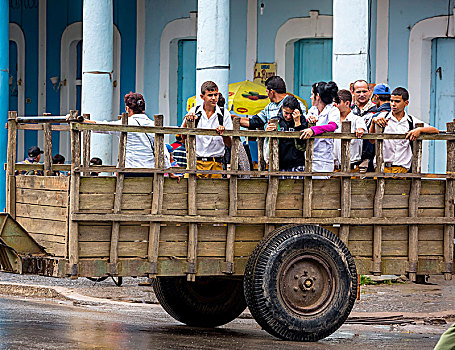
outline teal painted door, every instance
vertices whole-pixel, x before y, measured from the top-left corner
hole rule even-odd
[[[438,38],[432,40],[432,64],[431,97],[430,124],[441,130],[446,130],[446,123],[453,120],[455,113],[455,39],[451,38]],[[446,172],[446,141],[430,141],[429,172],[442,173]]]
[[[324,81],[329,82],[332,77],[332,39],[303,39],[294,43],[294,93],[306,100],[310,102],[311,87],[315,82]]]
[[[186,114],[187,100],[190,97],[195,95],[196,75],[196,40],[180,40],[178,44],[178,82],[177,105],[177,124],[181,125],[183,118]]]

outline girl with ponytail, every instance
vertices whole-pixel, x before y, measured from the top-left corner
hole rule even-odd
[[[328,132],[334,132],[340,123],[340,112],[333,102],[339,103],[338,88],[335,82],[332,81],[328,82],[319,82],[312,85],[312,91],[311,96],[312,106],[309,110],[307,116],[308,123],[316,123],[316,125],[303,130],[300,138],[305,139]],[[334,168],[333,150],[334,144],[334,139],[327,139],[317,138],[314,143],[313,158],[313,171],[318,172],[332,172]],[[328,178],[328,176],[319,176],[313,178]]]

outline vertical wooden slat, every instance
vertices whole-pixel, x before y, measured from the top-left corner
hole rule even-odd
[[[266,167],[264,156],[264,138],[261,137],[257,139],[258,155],[258,171],[263,171],[267,168]]]
[[[160,222],[150,222],[148,252],[148,259],[151,264],[150,269],[150,277],[154,277],[157,273],[157,268],[159,245],[160,230],[161,226]],[[164,179],[164,173],[154,173],[153,186],[152,203],[151,214],[156,215],[161,214],[162,210]],[[156,133],[155,136],[155,168],[165,168],[164,149],[164,135]],[[154,115],[154,122],[156,127],[162,127],[164,123],[164,119],[163,115]]]
[[[350,217],[351,211],[351,177],[342,177],[341,180],[341,217]],[[350,151],[351,141],[343,139],[341,141],[341,172],[350,172]],[[348,244],[350,227],[347,225],[341,225],[340,229],[340,233],[339,237],[346,245]],[[342,124],[342,133],[351,133],[351,121],[344,121]]]
[[[84,168],[88,167],[90,165],[91,153],[91,131],[89,130],[84,130],[82,133],[83,144],[82,147],[82,163]],[[90,114],[83,114],[84,119],[90,120]],[[86,172],[82,175],[86,176],[90,176],[90,172]]]
[[[110,246],[110,256],[109,260],[110,264],[110,275],[118,275],[118,249],[119,241],[120,221],[113,221],[112,226]],[[122,194],[123,196],[124,178],[125,174],[122,172],[117,172],[116,177],[116,188],[114,196],[113,214],[119,214],[121,210]],[[118,168],[125,168],[126,146],[127,136],[127,132],[121,132],[119,144],[118,159]],[[128,115],[124,112],[121,117],[122,125],[128,125]]]
[[[43,174],[46,176],[50,176],[53,174],[52,169],[52,141],[51,124],[49,123],[44,123],[43,126],[44,134],[43,132],[44,140],[44,162],[43,160],[44,166],[44,170]]]
[[[305,176],[304,181],[303,205],[303,217],[307,217],[307,218],[311,217],[312,203],[313,183],[312,176]],[[314,137],[307,140],[305,156],[305,172],[312,172],[313,155],[314,143]],[[314,124],[310,124],[310,126],[314,126]]]
[[[189,223],[187,263],[188,261],[187,277],[188,281],[195,281],[197,251],[198,229],[197,224]],[[189,174],[188,179],[188,215],[197,215],[196,200],[197,182],[197,178],[196,174]],[[196,170],[197,161],[196,158],[196,142],[195,135],[188,135],[187,143],[188,147],[187,152],[187,159],[188,169],[192,170]],[[188,128],[194,128],[196,122],[192,121],[187,121]]]
[[[14,219],[16,216],[16,188],[15,167],[16,159],[17,137],[17,124],[16,120],[17,116],[17,112],[11,110],[8,114],[8,134],[7,157],[7,170],[6,174],[7,178],[7,191],[6,210]]]
[[[452,280],[453,266],[454,232],[454,225],[444,225],[444,263],[445,267],[444,276],[446,280]],[[455,184],[453,179],[446,179],[445,206],[445,216],[452,218],[454,217]],[[455,141],[447,141],[447,174],[453,175],[455,172]],[[454,133],[455,131],[455,119],[453,122],[447,123],[447,132]]]
[[[70,191],[70,215],[68,239],[68,251],[69,261],[68,272],[71,276],[71,278],[77,278],[78,274],[79,247],[78,242],[78,225],[77,221],[73,221],[72,216],[75,213],[79,212],[79,200],[80,178],[80,172],[75,170],[81,166],[81,153],[80,132],[74,129],[74,122],[70,122],[71,132],[71,157],[72,161],[71,166]],[[71,119],[76,119],[78,112],[76,111],[70,111]]]
[[[279,177],[269,175],[268,182],[268,187],[266,197],[265,209],[265,213],[267,217],[271,217],[275,216],[279,182]],[[278,139],[275,137],[271,137],[269,144],[269,171],[279,171],[279,154]],[[266,224],[264,234],[265,236],[275,229],[275,225]],[[278,130],[278,119],[271,119],[270,122],[276,125],[276,130]]]
[[[410,225],[409,228],[408,253],[408,271],[410,281],[415,281],[418,267],[418,242],[419,238],[418,225]],[[418,217],[418,206],[421,187],[421,179],[413,178],[411,182],[409,201],[409,217]],[[417,174],[421,173],[422,149],[422,140],[416,140],[412,142],[413,153],[412,164],[412,173]],[[423,127],[424,123],[417,123],[414,127]]]
[[[234,247],[236,224],[228,224],[227,236],[226,245],[226,257],[225,266],[223,272],[227,274],[232,274],[234,271]],[[237,190],[238,181],[237,175],[231,174],[229,182],[229,216],[233,217],[237,216],[238,195]],[[240,144],[240,137],[235,136],[232,138],[231,157],[231,170],[238,170],[239,154],[239,147],[243,147]],[[237,117],[233,119],[233,130],[236,131],[240,130],[240,118]]]
[[[378,225],[374,225],[373,230],[373,260],[372,273],[375,275],[381,275],[382,271],[381,265],[382,263],[382,226]],[[383,213],[383,202],[385,187],[385,178],[377,178],[376,190],[374,200],[374,208],[373,213],[374,217],[382,217]],[[376,149],[376,153],[377,171],[383,174],[384,170],[383,145],[383,140],[378,139],[375,143]],[[383,128],[377,125],[376,126],[376,131],[379,135],[383,133]]]

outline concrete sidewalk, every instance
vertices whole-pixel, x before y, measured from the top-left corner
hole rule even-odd
[[[455,281],[444,281],[443,276],[432,276],[428,284],[415,284],[410,282],[361,286],[361,298],[355,305],[350,317],[365,319],[370,318],[399,317],[403,319],[424,321],[430,323],[445,322],[449,323],[455,321]],[[4,273],[0,273],[0,294],[24,297],[34,297],[44,299],[66,300],[76,305],[92,305],[99,306],[118,303],[126,305],[142,307],[152,307],[157,306],[157,301],[152,287],[138,285],[147,281],[147,278],[123,278],[123,283],[121,287],[115,286],[114,282],[109,278],[101,282],[94,282],[84,278],[73,280],[68,278],[60,279],[38,276],[19,275]],[[241,317],[252,317],[247,310]]]

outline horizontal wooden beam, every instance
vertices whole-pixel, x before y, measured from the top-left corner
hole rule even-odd
[[[337,217],[329,218],[311,218],[289,217],[284,218],[259,216],[255,217],[227,216],[207,216],[171,215],[133,214],[95,214],[78,212],[71,214],[71,220],[80,222],[84,221],[103,222],[121,221],[122,222],[161,222],[184,223],[210,223],[217,224],[221,223],[226,224],[304,224],[335,225],[409,225],[413,224],[418,225],[432,225],[455,224],[455,217],[382,217],[360,218]]]
[[[100,123],[95,124],[83,123],[72,123],[71,128],[81,131],[86,130],[99,131],[138,132],[172,134],[193,135],[219,136],[214,129],[200,129],[173,127],[150,127],[129,125],[127,126],[102,124]],[[222,136],[266,137],[293,138],[299,138],[302,133],[298,132],[271,131],[245,130],[236,131],[230,130],[226,130]],[[442,133],[438,134],[423,134],[419,136],[418,140],[455,140],[455,133]],[[405,139],[406,134],[364,134],[362,139]],[[317,138],[340,139],[357,139],[354,133],[325,133],[314,137]]]

